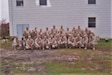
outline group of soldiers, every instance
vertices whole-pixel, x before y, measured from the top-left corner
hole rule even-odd
[[[36,49],[40,49],[38,50],[43,49],[43,50],[46,49],[56,49],[60,48],[58,49],[63,48],[81,48],[85,49],[90,48],[94,50],[95,50],[95,44],[96,46],[98,39],[99,41],[99,38],[95,36],[95,35],[92,31],[87,28],[86,27],[83,31],[79,25],[76,29],[74,26],[71,30],[68,28],[64,29],[62,25],[59,29],[56,29],[55,24],[49,31],[49,29],[47,26],[44,32],[41,28],[38,32],[37,28],[34,28],[34,29],[30,31],[28,27],[27,26],[23,33],[21,40],[18,40],[18,39],[16,36],[13,40],[13,41],[12,45],[14,49],[32,49],[30,50]]]

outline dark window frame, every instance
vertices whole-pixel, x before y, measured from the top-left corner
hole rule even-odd
[[[42,6],[47,6],[47,0],[39,0],[39,5]]]
[[[96,28],[96,17],[88,17],[88,27],[91,28]]]
[[[16,5],[17,7],[22,6],[24,6],[24,1],[22,0],[16,0]]]
[[[96,0],[88,0],[88,4],[96,4]]]

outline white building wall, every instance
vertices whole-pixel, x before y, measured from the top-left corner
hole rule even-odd
[[[111,1],[111,39],[112,37],[112,0]]]
[[[35,0],[24,0],[24,6],[22,7],[17,7],[16,4],[16,0],[12,0],[12,8],[11,5],[11,1],[10,4],[10,24],[12,24],[11,27],[11,36],[17,35],[17,29],[16,25],[19,24],[28,24],[30,25],[30,29],[34,29],[32,28],[37,27],[37,29],[41,29],[39,28],[45,29],[47,27],[51,28],[54,25],[56,25],[57,28],[59,28],[61,24],[62,25],[66,28],[67,27],[71,28],[74,27],[78,27],[76,26],[80,25],[82,29],[83,28],[88,27],[88,17],[96,17],[96,28],[89,28],[92,30],[98,35],[104,38],[107,37],[111,37],[111,4],[111,0],[96,0],[96,4],[88,4],[88,0],[50,0],[51,4],[51,7],[47,7],[43,8],[44,7],[38,6],[36,5]]]

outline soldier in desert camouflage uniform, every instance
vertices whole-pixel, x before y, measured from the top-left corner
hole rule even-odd
[[[80,35],[81,33],[81,27],[79,25],[77,29],[76,28],[76,33]]]
[[[30,36],[30,32],[28,27],[27,26],[23,33],[23,37],[25,37],[25,39],[28,39],[28,36]]]
[[[61,45],[60,43],[62,49],[63,48],[67,48],[67,39],[65,35],[64,34],[60,36],[62,37],[60,38],[61,40]]]
[[[15,36],[13,39],[12,46],[14,51],[15,50],[16,50],[19,45],[19,42],[18,37]]]
[[[22,37],[19,43],[19,49],[24,49],[25,50],[26,43],[26,39],[23,37]]]
[[[41,40],[41,49],[45,50],[46,44],[46,38],[42,37]]]
[[[28,39],[26,41],[26,49],[32,49],[33,51],[34,45],[34,40],[30,37],[32,36],[28,36]]]
[[[52,29],[51,29],[53,33],[53,35],[56,35],[57,31],[56,26],[55,28],[55,24]]]
[[[32,30],[30,34],[32,39],[35,40],[37,36],[37,32],[36,28]]]
[[[59,33],[63,34],[64,33],[64,29],[62,25],[59,30]]]
[[[81,34],[77,34],[76,41],[76,47],[77,47],[81,48],[82,44],[81,40],[82,42],[82,37],[79,35]]]
[[[95,46],[97,43],[96,37],[92,34],[91,33],[88,40],[90,42],[88,42],[90,49],[91,47],[94,51],[95,50]]]
[[[57,48],[57,44],[56,37],[52,37],[51,40],[51,47],[52,49],[56,49]]]
[[[88,37],[86,33],[85,31],[82,37],[82,47],[84,47],[84,49],[87,49],[88,43]]]
[[[50,37],[48,38],[47,36],[45,43],[45,49],[51,49],[51,42]]]
[[[50,34],[50,32],[47,26],[45,31],[47,38]]]
[[[36,49],[41,49],[41,45],[40,44],[41,38],[39,37],[38,36],[35,40],[35,44],[34,45]]]
[[[74,37],[72,36],[74,35],[70,35],[68,39],[68,48],[74,48],[76,46],[76,42]]]

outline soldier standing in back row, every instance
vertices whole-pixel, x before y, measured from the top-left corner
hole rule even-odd
[[[23,37],[25,37],[25,39],[28,39],[28,36],[30,36],[30,32],[28,27],[27,26],[23,33]]]
[[[29,34],[31,34],[31,38],[34,40],[35,40],[37,36],[37,32],[36,29],[33,29],[31,33]]]

